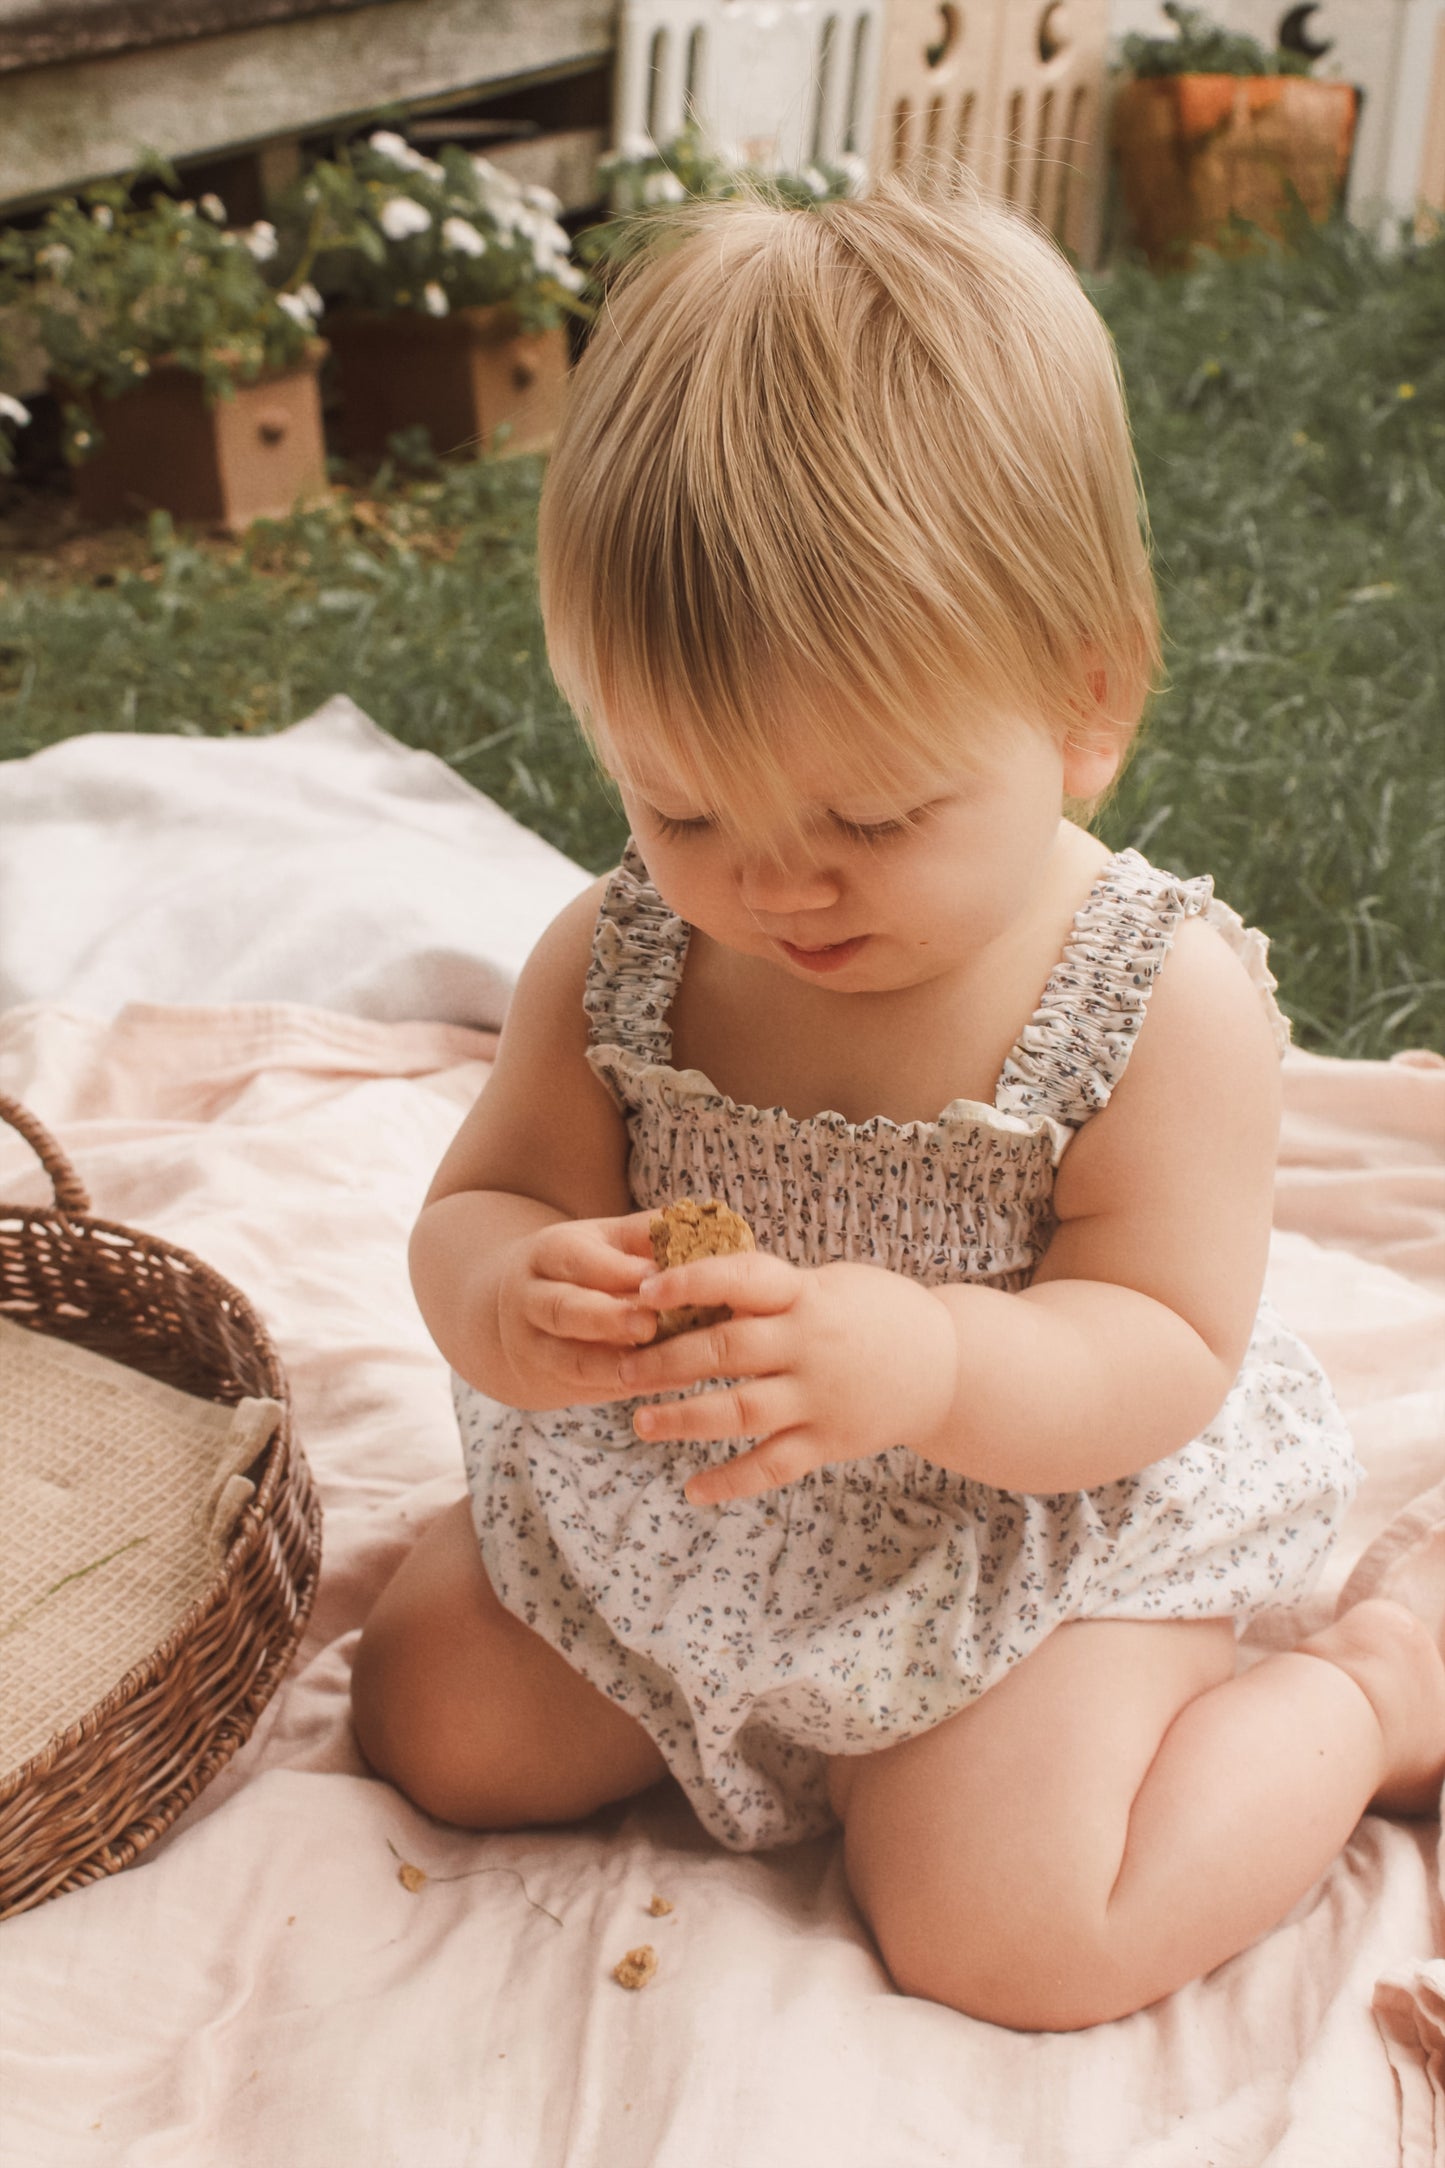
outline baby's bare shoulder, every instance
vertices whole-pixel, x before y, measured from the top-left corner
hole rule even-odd
[[[1155,1077],[1183,1085],[1179,1072],[1208,1078],[1234,1074],[1238,1087],[1251,1079],[1271,1087],[1266,1096],[1272,1098],[1278,1083],[1279,1054],[1265,999],[1242,960],[1223,935],[1201,916],[1182,921],[1154,986],[1126,1078],[1140,1065],[1140,1084]]]
[[[1237,1367],[1248,1341],[1267,1259],[1280,1109],[1280,1063],[1265,1005],[1246,968],[1215,929],[1195,919],[1182,925],[1154,987],[1137,1040],[1108,1104],[1083,1124],[1061,1160],[1053,1201],[1059,1226],[1035,1279],[1075,1277],[1129,1285],[1163,1303],[1189,1322],[1229,1369]]]
[[[1257,1187],[1269,1180],[1277,1144],[1281,1099],[1280,1059],[1265,1002],[1242,961],[1214,928],[1198,917],[1182,923],[1153,988],[1137,1040],[1107,1106],[1084,1125],[1061,1166],[1057,1202],[1066,1214],[1095,1212],[1126,1194],[1158,1195],[1173,1170],[1188,1169],[1194,1182],[1216,1178],[1228,1189]]]

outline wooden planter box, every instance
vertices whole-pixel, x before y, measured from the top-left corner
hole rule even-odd
[[[1182,264],[1197,246],[1241,246],[1225,232],[1232,219],[1243,219],[1275,236],[1283,232],[1296,198],[1313,221],[1327,218],[1341,201],[1348,173],[1359,101],[1354,86],[1299,77],[1239,77],[1224,75],[1180,75],[1131,80],[1120,88],[1114,105],[1113,138],[1124,205],[1149,263],[1162,268]]]
[[[173,363],[157,362],[144,380],[115,399],[85,399],[103,438],[98,450],[73,471],[76,494],[83,517],[98,524],[114,523],[151,509],[163,509],[177,519],[238,532],[260,517],[286,517],[296,506],[327,494],[325,451],[317,376],[326,347],[319,341],[312,355],[294,370],[237,386],[233,396],[209,401],[201,378]]]
[[[410,310],[384,314],[342,311],[326,320],[340,403],[334,431],[340,450],[353,455],[383,455],[393,432],[424,425],[438,454],[482,448],[513,453],[548,449],[560,421],[567,390],[568,348],[565,326],[538,333],[521,331],[509,307],[462,308],[439,320]]]

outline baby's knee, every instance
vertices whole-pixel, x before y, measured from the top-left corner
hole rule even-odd
[[[982,2021],[1021,2032],[1061,2032],[1082,2030],[1129,2015],[1157,1997],[1160,1990],[1131,1975],[1105,1933],[1091,1934],[1087,1922],[1060,1922],[1054,1935],[1044,1938],[984,1932],[949,1941],[920,1921],[910,1931],[874,1932],[891,1978],[900,1992],[932,2001]]]
[[[365,1622],[354,1657],[350,1685],[352,1719],[357,1741],[367,1762],[375,1772],[407,1788],[402,1777],[416,1725],[417,1701],[423,1690],[413,1623],[403,1607],[382,1598]]]
[[[360,1749],[372,1771],[396,1785],[417,1807],[441,1820],[470,1822],[474,1788],[457,1765],[465,1727],[459,1725],[452,1671],[462,1619],[449,1619],[435,1584],[403,1569],[378,1601],[364,1625],[354,1658],[351,1680],[352,1722]]]

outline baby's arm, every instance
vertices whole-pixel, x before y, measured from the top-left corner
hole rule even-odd
[[[435,1342],[458,1373],[483,1392],[514,1407],[547,1408],[619,1398],[617,1364],[622,1352],[652,1334],[651,1320],[628,1324],[637,1314],[629,1299],[652,1267],[646,1215],[633,1213],[627,1180],[626,1125],[586,1062],[587,1025],[581,1001],[602,886],[599,881],[566,908],[545,934],[522,972],[510,1006],[492,1074],[437,1171],[412,1235],[409,1264],[417,1300]]]
[[[1034,1492],[1087,1488],[1124,1476],[1182,1447],[1206,1426],[1225,1399],[1248,1344],[1267,1262],[1280,1108],[1279,1059],[1258,995],[1238,961],[1203,921],[1181,926],[1124,1074],[1108,1105],[1081,1127],[1060,1163],[1053,1202],[1059,1225],[1029,1288],[1016,1295],[965,1286],[935,1290],[952,1317],[959,1352],[953,1406],[936,1434],[917,1448],[928,1457],[998,1487]]]

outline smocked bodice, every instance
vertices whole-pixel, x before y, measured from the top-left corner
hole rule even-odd
[[[1055,1169],[1074,1131],[1109,1100],[1141,1026],[1152,987],[1183,917],[1203,914],[1240,956],[1264,999],[1282,1049],[1289,1031],[1275,1004],[1263,939],[1214,897],[1209,878],[1181,881],[1128,850],[1114,854],[1093,885],[1035,1011],[1003,1065],[993,1104],[955,1099],[933,1121],[849,1120],[831,1111],[797,1119],[782,1109],[737,1104],[700,1072],[673,1067],[670,1011],[686,961],[691,929],[664,904],[632,844],[604,893],[585,993],[591,1040],[588,1059],[624,1114],[630,1134],[630,1187],[640,1209],[683,1197],[718,1196],[750,1221],[760,1246],[804,1266],[856,1258],[932,1283],[973,1279],[1011,1288],[1026,1282],[1050,1239]]]

